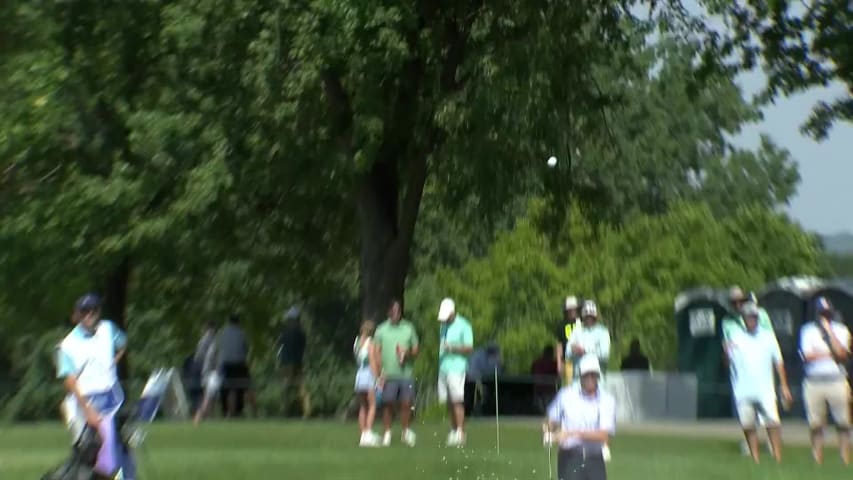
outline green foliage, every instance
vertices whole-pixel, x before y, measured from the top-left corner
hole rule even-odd
[[[724,287],[736,283],[755,290],[771,279],[788,275],[817,273],[822,257],[816,240],[784,217],[760,207],[745,207],[721,219],[703,204],[679,204],[663,215],[637,215],[618,228],[592,221],[578,209],[572,209],[556,242],[550,244],[535,226],[540,206],[533,205],[533,219],[521,221],[515,229],[500,236],[485,258],[472,260],[459,269],[444,269],[436,276],[411,284],[409,309],[415,309],[425,331],[435,330],[435,301],[430,305],[421,298],[455,297],[461,313],[472,320],[476,342],[481,345],[489,339],[498,339],[511,371],[524,373],[549,341],[560,320],[560,299],[570,294],[595,299],[614,340],[611,361],[615,367],[633,337],[637,337],[656,368],[665,369],[674,366],[676,345],[673,323],[673,299],[681,291],[694,286],[709,285]],[[435,339],[426,338],[424,351],[429,358],[435,358]]]

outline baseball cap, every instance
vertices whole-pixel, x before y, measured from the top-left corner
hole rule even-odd
[[[578,300],[576,296],[569,296],[565,298],[564,308],[565,310],[569,310],[578,308]]]
[[[747,302],[743,305],[742,314],[746,317],[759,317],[759,311],[758,306],[756,303],[749,301],[751,302]]]
[[[599,360],[596,356],[592,355],[584,355],[580,360],[579,365],[579,369],[580,375],[584,375],[593,373],[600,375],[601,371]]]
[[[75,304],[75,310],[79,312],[97,310],[99,307],[100,309],[101,301],[97,294],[92,293],[88,293],[77,300]]]
[[[584,302],[582,310],[582,317],[590,316],[597,317],[598,315],[598,311],[597,306],[595,302],[591,300],[588,300]]]
[[[830,312],[835,311],[830,301],[824,296],[816,297],[815,304],[815,308],[817,312]]]
[[[455,311],[455,302],[449,298],[445,298],[440,305],[438,316],[438,320],[442,322],[448,321],[450,317]]]
[[[732,286],[729,291],[729,297],[731,302],[738,301],[742,301],[747,299],[746,295],[742,288],[738,286]]]

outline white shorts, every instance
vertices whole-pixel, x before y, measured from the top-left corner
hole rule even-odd
[[[760,401],[751,399],[747,400],[737,400],[737,411],[740,424],[744,430],[751,430],[755,428],[757,419],[761,418],[767,427],[775,427],[780,425],[780,419],[775,395],[769,395]]]
[[[440,404],[452,403],[456,404],[460,403],[464,403],[465,383],[466,377],[465,373],[451,373],[447,374],[439,374],[438,383],[438,398]]]
[[[375,379],[370,367],[362,367],[357,371],[354,389],[356,393],[365,393],[371,391],[375,386]]]

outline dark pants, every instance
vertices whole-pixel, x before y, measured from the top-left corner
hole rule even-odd
[[[558,456],[557,471],[558,475],[557,480],[606,480],[607,476],[604,461],[599,449],[591,453],[588,449],[585,456],[583,449],[579,447],[567,450],[560,450]]]
[[[227,363],[223,365],[223,382],[221,390],[221,399],[224,416],[228,416],[232,412],[236,416],[241,416],[244,408],[244,398],[250,382],[250,378],[248,366],[244,363]],[[232,394],[235,398],[234,412],[228,411],[228,399]]]

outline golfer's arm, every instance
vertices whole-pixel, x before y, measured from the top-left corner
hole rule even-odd
[[[816,352],[812,351],[803,352],[803,359],[808,362],[816,361],[821,359],[832,358],[832,355],[829,353]]]
[[[606,430],[593,430],[595,431],[577,432],[575,435],[575,437],[583,441],[596,442],[605,442],[609,441],[610,437],[610,432]]]
[[[557,345],[555,351],[555,361],[557,362],[558,368],[562,368],[562,367],[564,356],[563,342],[557,342]]]
[[[76,377],[73,375],[68,375],[63,381],[65,389],[74,396],[81,408],[85,411],[87,418],[93,416],[93,412],[90,405],[86,400],[84,395],[79,391],[78,384]]]
[[[121,361],[125,354],[127,349],[126,350],[126,347],[118,350],[114,358],[114,362],[117,364]]]
[[[832,350],[835,352],[835,356],[840,360],[846,360],[849,355],[849,347],[842,344],[835,335],[830,334],[829,337],[831,345]]]

